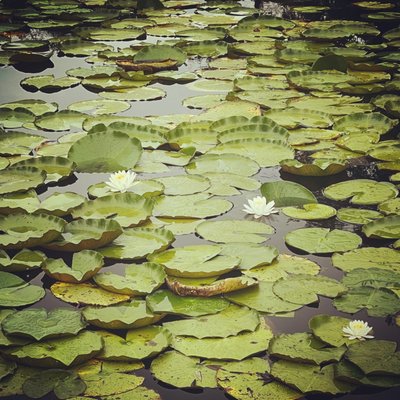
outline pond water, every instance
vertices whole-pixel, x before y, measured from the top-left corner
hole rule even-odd
[[[164,3],[176,3],[169,13],[162,11],[142,11],[142,18],[155,19],[157,25],[162,27],[170,21],[170,29],[178,35],[181,24],[188,24],[186,28],[200,27],[207,30],[207,20],[211,27],[222,26],[226,31],[223,38],[232,50],[236,43],[253,43],[252,36],[261,31],[259,42],[265,41],[267,46],[256,49],[243,47],[227,53],[222,50],[218,56],[246,60],[254,57],[253,64],[249,63],[242,68],[226,66],[226,76],[217,80],[228,85],[236,77],[236,87],[225,90],[198,90],[191,84],[160,81],[156,79],[150,84],[151,88],[160,88],[166,93],[161,99],[146,101],[128,101],[130,109],[116,114],[125,117],[173,116],[168,122],[152,119],[155,129],[159,125],[171,129],[186,116],[200,115],[205,110],[185,107],[182,103],[186,98],[207,94],[241,93],[240,83],[244,76],[257,76],[261,79],[271,80],[276,87],[259,87],[265,92],[277,90],[281,87],[277,82],[285,82],[284,90],[297,90],[300,95],[294,97],[300,99],[303,95],[316,98],[331,99],[341,96],[360,96],[347,101],[351,103],[371,105],[370,109],[360,107],[361,113],[378,112],[392,119],[394,125],[370,141],[371,145],[366,152],[350,152],[350,148],[364,145],[369,138],[366,134],[374,130],[374,120],[368,127],[364,127],[358,134],[365,134],[365,142],[349,144],[345,153],[330,140],[305,140],[299,144],[289,140],[296,150],[296,158],[309,164],[312,160],[310,154],[324,149],[335,150],[329,159],[347,157],[347,167],[343,172],[333,175],[317,177],[294,175],[283,171],[278,164],[261,168],[251,178],[263,184],[282,180],[296,182],[312,191],[318,202],[338,209],[351,206],[350,202],[326,198],[322,190],[328,186],[345,181],[364,179],[386,182],[395,190],[395,184],[399,179],[390,179],[399,169],[397,155],[400,129],[398,125],[400,95],[395,99],[399,86],[399,34],[394,33],[394,39],[384,39],[383,34],[400,26],[400,5],[394,1],[385,7],[382,2],[364,2],[358,5],[348,1],[294,1],[256,2],[257,10],[253,1],[232,2],[232,12],[224,2],[209,2],[210,9],[204,10],[204,1],[181,1]],[[5,29],[2,57],[6,58],[4,43],[16,43],[20,40],[50,40],[54,52],[50,59],[52,63],[16,62],[6,61],[0,71],[2,89],[0,93],[0,104],[15,102],[24,99],[35,99],[58,103],[58,110],[63,110],[77,101],[100,99],[98,92],[80,84],[66,89],[48,93],[41,91],[29,92],[19,84],[24,78],[52,74],[60,78],[72,69],[102,65],[101,61],[116,66],[104,59],[96,58],[96,51],[88,58],[62,55],[59,49],[71,29],[29,29],[26,25],[16,32]],[[288,233],[303,228],[327,228],[356,233],[362,238],[362,247],[393,249],[395,236],[391,239],[368,238],[363,232],[362,225],[342,221],[335,217],[318,220],[308,220],[287,217],[282,211],[257,220],[243,212],[243,204],[261,193],[257,190],[240,190],[234,195],[216,196],[232,203],[232,207],[226,212],[213,214],[212,220],[260,221],[273,227],[275,231],[264,244],[275,247],[280,254],[295,255],[312,261],[320,266],[320,275],[340,281],[346,274],[332,264],[332,252],[322,254],[317,251],[307,252],[288,245],[284,239]],[[309,321],[317,315],[322,314],[366,321],[373,328],[374,340],[385,340],[400,343],[399,327],[395,322],[395,315],[400,309],[400,300],[397,305],[397,310],[389,315],[370,316],[366,308],[361,306],[359,311],[352,314],[338,311],[331,298],[319,296],[319,301],[303,305],[291,315],[265,315],[265,320],[275,336],[300,332],[310,332]],[[309,72],[314,61],[327,54],[325,46],[345,51],[336,50],[336,54],[345,56],[348,65],[355,74],[352,83],[344,83],[331,90],[324,90],[325,81],[305,82],[287,85],[286,80],[291,68]],[[134,373],[145,378],[143,386],[152,389],[164,400],[176,400],[267,399],[266,395],[261,394],[255,390],[253,396],[251,384],[246,393],[231,396],[221,388],[205,388],[198,387],[179,389],[154,377],[150,371],[150,366],[157,355],[144,359],[144,367]],[[57,12],[57,1],[3,2],[3,23],[28,23],[47,19],[49,15],[57,21],[71,20],[68,13],[60,15],[59,6]],[[37,185],[36,191],[41,201],[58,192],[73,192],[87,197],[89,186],[105,182],[111,175],[107,172],[82,172],[74,173],[59,182],[46,185]],[[361,384],[353,393],[333,394],[326,393],[286,394],[272,395],[271,399],[292,399],[297,398],[321,400],[337,398],[351,400],[372,399],[376,400],[398,398],[400,394],[400,388],[381,389]],[[15,273],[27,282],[44,288],[47,294],[41,299],[25,309],[43,307],[50,311],[63,306],[77,311],[83,307],[65,302],[54,296],[50,288],[57,280],[47,276],[40,268]],[[259,26],[235,35],[231,25],[220,21],[212,22],[213,17],[219,16],[237,19],[250,16],[256,12],[294,22],[293,27]],[[52,144],[65,134],[82,131],[82,126],[60,131],[43,130],[30,124],[9,126],[7,118],[1,115],[0,127],[6,119],[4,136],[12,130],[46,137],[50,141],[43,154],[41,147],[37,148],[39,155],[66,156],[65,150],[52,150]],[[93,8],[108,6],[110,10],[121,10],[115,19],[135,18],[131,1],[88,1],[76,2],[69,0],[63,3],[65,7]],[[139,47],[149,44],[157,44],[176,39],[173,33],[156,35],[148,34],[146,40],[98,41],[116,49],[127,49],[130,45]],[[186,174],[185,165],[167,165],[155,172],[145,164],[138,174],[139,181]],[[201,74],[218,57],[207,47],[209,54],[202,57],[191,56],[179,67],[179,71]],[[174,248],[215,243],[202,238],[194,232],[186,234],[175,234]],[[286,109],[291,106],[289,97],[282,96],[287,102],[284,106],[278,105],[281,98],[273,98],[273,104],[259,92],[261,108],[255,116],[270,115],[268,109],[277,110]],[[106,259],[103,270],[124,276],[125,267],[133,261]],[[365,153],[375,150],[373,145],[385,141],[391,146],[389,157],[374,158]],[[67,263],[71,261],[71,253],[39,248],[50,258],[63,258]],[[331,120],[328,129],[332,130],[333,121],[351,112],[336,113],[322,103],[322,109]],[[268,44],[273,40],[279,43],[277,49],[288,49],[287,44],[298,42],[298,47],[292,46],[293,52],[281,53],[281,59],[276,58],[275,47]],[[385,94],[394,95],[391,109],[387,103],[372,103],[376,97]],[[123,399],[155,399],[159,397],[142,397],[133,393],[127,397],[110,396],[101,398],[110,400]],[[383,201],[358,204],[356,208],[376,211],[378,204]],[[269,356],[268,351],[256,352],[256,357],[276,362],[282,357]],[[85,21],[83,17],[79,26],[87,25],[94,31],[102,22]],[[346,33],[346,26],[339,23],[345,20],[353,21],[351,34]],[[376,165],[383,161],[393,162],[397,166],[385,169]],[[156,325],[182,318],[169,314]],[[319,105],[315,103],[311,106],[292,110],[305,110],[320,111]],[[203,14],[207,17],[199,19],[189,26],[189,16],[197,16]],[[258,161],[259,154],[253,148],[250,152],[242,151],[241,155],[255,154],[254,159]],[[313,124],[307,125],[307,121],[297,125],[319,129],[323,125]],[[4,397],[2,391],[10,377],[0,381],[0,396]],[[239,276],[238,270],[224,274],[223,278]],[[188,36],[195,43],[198,39],[199,32],[192,33]],[[329,20],[337,20],[339,28],[326,25]],[[13,394],[9,399],[32,398],[28,396]],[[275,378],[264,373],[265,385]],[[353,121],[347,128],[357,130],[357,122]],[[241,109],[237,112],[249,118],[253,116]],[[228,107],[215,120],[225,118],[224,112],[229,112]],[[116,330],[117,335],[125,336],[126,330]],[[11,257],[20,250],[6,250]],[[308,35],[301,33],[307,29],[316,29]],[[170,149],[166,141],[160,148],[166,150]],[[292,133],[294,127],[289,124],[284,126]],[[141,223],[154,229],[157,223],[156,219],[152,225]],[[56,398],[52,393],[43,397],[47,399]],[[289,379],[289,387],[299,387]],[[68,213],[64,218],[69,223],[72,219]],[[340,57],[330,62],[339,63],[343,61]],[[97,331],[96,327],[90,325],[87,330]],[[0,149],[2,157],[11,156]],[[141,264],[146,260],[141,258],[134,263]],[[212,170],[201,174],[210,177]],[[274,29],[279,28],[267,34],[263,30]],[[302,116],[295,114],[294,119],[301,120]],[[399,273],[399,268],[393,268],[393,273]],[[282,119],[276,114],[278,125]],[[337,35],[328,36],[336,29]],[[397,86],[389,86],[391,82],[396,82]],[[311,62],[310,54],[316,55]],[[356,71],[365,71],[360,76]],[[0,227],[1,235],[6,230]],[[195,157],[202,157],[199,151]],[[52,2],[56,6],[52,12]],[[334,106],[346,104],[338,102]],[[390,292],[399,294],[398,284],[397,291]],[[400,370],[397,360],[396,369]],[[255,97],[249,95],[253,102]],[[36,154],[34,150],[29,156]],[[166,283],[161,289],[167,288]],[[203,130],[207,132],[208,125]]]

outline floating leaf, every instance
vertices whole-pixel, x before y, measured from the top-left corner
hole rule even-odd
[[[42,184],[46,177],[46,173],[43,171],[36,168],[30,167],[17,167],[13,168],[11,167],[0,171],[0,195],[28,190],[29,189],[34,188]]]
[[[335,347],[340,347],[354,343],[353,341],[343,335],[343,328],[347,326],[351,320],[343,317],[327,315],[316,315],[311,318],[309,322],[309,326],[312,331],[313,335],[324,342]]]
[[[321,160],[323,162],[317,162],[320,160],[315,160],[313,164],[304,164],[296,160],[292,160],[284,160],[280,162],[283,171],[294,175],[307,176],[318,176],[316,177],[334,175],[339,173],[345,171],[347,167],[344,162],[332,160]]]
[[[305,205],[294,207],[285,207],[281,210],[284,214],[291,218],[306,220],[322,220],[330,218],[336,215],[336,209],[330,206],[322,204],[303,204]]]
[[[322,253],[343,252],[355,249],[361,245],[362,241],[361,237],[354,233],[337,229],[331,230],[327,228],[301,228],[288,233],[285,238],[287,244],[293,247],[307,252],[312,254],[315,253]]]
[[[60,308],[54,309],[48,312],[43,308],[31,308],[14,313],[5,318],[2,322],[2,328],[7,335],[18,336],[31,339],[38,341],[55,337],[69,336],[73,336],[79,333],[87,325],[82,320],[81,312],[72,309]]]
[[[167,278],[167,282],[168,286],[172,291],[180,296],[191,296],[208,297],[228,293],[252,286],[257,285],[257,281],[251,278],[243,276],[235,277],[219,279],[211,283],[203,283],[199,284],[190,282],[186,283],[174,278]]]
[[[0,126],[4,128],[19,128],[24,126],[24,124],[32,123],[35,119],[35,115],[27,109],[21,108],[10,109],[6,108],[0,108]]]
[[[0,250],[0,270],[7,272],[19,272],[36,269],[40,267],[43,262],[46,258],[45,254],[39,251],[34,251],[27,249],[23,249],[11,258],[4,250]]]
[[[101,332],[104,342],[104,348],[99,358],[108,360],[132,362],[134,360],[140,360],[145,358],[152,357],[163,351],[170,343],[170,335],[166,330],[159,326],[149,326],[144,328],[134,329],[127,331],[125,339],[123,339],[118,335],[107,332]]]
[[[7,249],[21,249],[25,247],[32,247],[44,244],[50,242],[58,237],[64,228],[65,222],[60,218],[44,214],[12,214],[0,217],[0,229],[1,233],[0,238],[0,248]]]
[[[72,192],[65,192],[61,193],[55,192],[41,202],[39,209],[36,211],[58,216],[61,217],[70,214],[71,211],[83,203],[85,199],[84,197],[76,193]]]
[[[348,393],[355,389],[355,386],[335,379],[334,370],[334,366],[331,364],[321,368],[317,366],[310,365],[288,361],[281,360],[276,362],[272,365],[271,374],[275,377],[284,382],[299,389],[303,393],[327,393],[331,394]]]
[[[214,314],[228,307],[229,303],[227,300],[217,297],[210,298],[200,297],[181,297],[168,290],[159,290],[148,296],[146,300],[149,307],[153,312],[162,313],[167,313],[175,315],[192,316],[192,317],[210,314]]]
[[[64,110],[57,112],[53,112],[46,113],[35,119],[35,125],[39,128],[48,131],[64,131],[69,130],[72,128],[76,128],[81,129],[83,121],[87,118],[88,115],[80,112],[68,110]]]
[[[316,275],[319,273],[320,269],[319,265],[312,261],[306,258],[284,254],[281,254],[268,265],[263,265],[243,271],[246,275],[261,281],[270,282],[275,282],[281,278],[285,278],[289,276],[289,274],[303,274]]]
[[[273,182],[264,183],[261,187],[261,192],[264,197],[269,201],[273,200],[275,202],[275,206],[279,207],[292,206],[301,206],[305,204],[317,203],[317,200],[313,193],[303,186],[294,182],[286,181],[277,181]]]
[[[345,346],[331,348],[326,346],[326,344],[319,340],[309,333],[295,333],[293,334],[283,334],[272,339],[269,346],[269,352],[272,356],[293,361],[309,363],[320,365],[324,363],[338,361],[340,360],[347,349]]]
[[[361,286],[367,286],[375,288],[396,288],[400,286],[400,274],[389,270],[385,270],[380,268],[372,268],[366,269],[362,268],[358,268],[348,272],[342,279],[342,283],[349,288]]]
[[[241,360],[251,355],[267,349],[270,340],[273,336],[272,332],[266,323],[261,321],[259,326],[254,332],[244,333],[238,335],[225,338],[209,338],[199,339],[191,337],[179,336],[173,337],[171,345],[172,348],[184,354],[184,355],[210,359],[216,359]]]
[[[107,218],[111,217],[123,227],[128,227],[139,224],[147,219],[152,214],[153,203],[141,196],[131,193],[115,193],[89,201],[88,201],[72,211],[72,216],[75,218],[92,219],[103,218]]]
[[[34,148],[41,144],[45,139],[45,137],[37,135],[33,135],[22,132],[16,131],[8,131],[10,132],[5,132],[0,135],[0,146],[1,144],[0,154],[7,155],[29,155],[33,148]]]
[[[91,324],[98,327],[108,329],[129,329],[143,327],[159,321],[164,316],[161,314],[154,314],[148,309],[145,301],[141,300],[133,300],[129,302],[114,305],[110,305],[107,307],[97,307],[91,306],[87,307],[83,310],[83,314],[86,320]]]
[[[91,134],[81,138],[73,144],[68,154],[69,159],[77,164],[77,170],[80,172],[116,172],[120,170],[124,170],[133,168],[140,158],[142,150],[140,142],[134,138],[130,138],[126,134],[118,132],[100,132]]]
[[[83,283],[77,284],[71,283],[57,282],[51,286],[51,290],[54,296],[66,302],[91,305],[99,305],[106,306],[123,302],[129,300],[130,296],[126,295],[112,293],[104,290],[90,283]]]
[[[20,100],[1,104],[0,108],[6,108],[10,109],[19,108],[24,108],[32,112],[35,116],[39,116],[47,112],[55,112],[59,109],[57,103],[49,103],[43,100],[37,99],[24,99]]]
[[[77,78],[68,76],[57,78],[53,75],[39,75],[37,76],[32,76],[24,79],[19,83],[25,90],[32,91],[40,91],[48,93],[51,93],[70,88],[76,86],[80,84],[81,80]]]
[[[68,106],[68,110],[76,111],[80,112],[91,113],[95,115],[112,114],[126,111],[130,108],[130,104],[124,101],[95,99],[93,100],[86,100],[73,103]]]
[[[318,295],[334,298],[347,292],[347,288],[342,284],[334,279],[319,275],[314,276],[297,274],[282,278],[274,283],[273,288],[273,292],[283,300],[297,304],[310,304],[318,301]]]
[[[385,288],[380,289],[369,287],[354,287],[349,290],[348,293],[343,296],[337,298],[333,301],[333,305],[340,311],[350,313],[355,313],[360,310],[366,308],[368,315],[376,317],[385,317],[388,315],[393,314],[400,310],[400,303],[397,295]]]
[[[219,255],[223,247],[215,245],[195,245],[171,249],[148,257],[149,261],[161,264],[164,266],[167,273],[174,276],[187,277],[193,278],[198,277],[206,277],[220,275],[236,268],[240,261],[238,257],[225,256]]]
[[[222,243],[236,242],[261,243],[265,241],[266,239],[265,235],[269,235],[274,233],[274,229],[270,226],[263,223],[252,221],[228,220],[221,221],[206,221],[200,224],[196,228],[196,233],[204,239],[210,241]]]
[[[146,263],[139,265],[133,264],[125,267],[125,276],[123,276],[109,272],[98,273],[94,278],[95,283],[106,290],[116,293],[126,294],[132,296],[138,296],[148,294],[160,287],[164,282],[166,275],[162,266],[154,263]]]
[[[78,283],[86,281],[93,277],[102,267],[104,263],[102,255],[96,251],[90,250],[83,250],[73,254],[71,267],[68,266],[62,258],[55,259],[47,258],[42,265],[42,269],[52,278],[63,282]]]
[[[169,230],[163,229],[152,229],[139,227],[137,228],[128,228],[124,229],[122,234],[111,243],[105,247],[98,250],[104,257],[112,259],[134,260],[143,258],[155,252],[165,250],[175,239],[173,235]]]
[[[364,234],[368,237],[380,239],[396,239],[400,238],[400,215],[392,215],[394,216],[389,216],[372,221],[363,226],[362,230]]]
[[[68,367],[73,366],[89,359],[99,353],[103,346],[101,336],[94,332],[87,331],[83,331],[76,336],[64,338],[48,340],[44,342],[38,342],[19,347],[6,350],[7,356],[24,364],[34,366],[38,366],[48,368]]]
[[[232,305],[218,313],[207,316],[203,316],[195,318],[164,323],[163,326],[165,328],[175,336],[186,336],[195,337],[200,339],[210,337],[220,337],[222,338],[239,334],[240,332],[247,331],[253,331],[258,327],[260,320],[257,312],[244,307],[239,307],[235,305]]]
[[[372,221],[384,217],[381,213],[373,210],[353,208],[340,208],[337,213],[337,219],[344,222],[355,224],[362,224],[360,225],[366,224]]]

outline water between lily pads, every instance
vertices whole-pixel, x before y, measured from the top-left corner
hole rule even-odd
[[[19,82],[27,76],[46,74],[62,76],[67,69],[88,66],[83,58],[68,58],[55,55],[51,58],[55,66],[43,72],[23,72],[10,67],[1,69],[2,89],[0,95],[0,103],[14,101],[26,98],[34,98],[59,103],[59,109],[63,109],[73,102],[98,98],[97,95],[86,90],[81,86],[56,93],[48,94],[38,92],[30,94],[20,87]],[[133,102],[131,109],[122,114],[128,116],[141,116],[188,113],[195,114],[199,112],[183,107],[181,101],[190,96],[198,95],[199,93],[177,84],[167,86],[159,84],[168,94],[164,99],[150,102]],[[308,178],[288,176],[280,173],[279,168],[264,168],[254,177],[262,183],[278,179],[286,179],[295,180],[312,190],[322,201],[321,189],[326,186],[346,179],[363,178],[377,179],[377,172],[367,165],[350,168],[346,173],[326,178]],[[308,321],[313,315],[320,314],[338,315],[348,317],[348,314],[338,312],[332,305],[332,300],[322,297],[317,305],[305,306],[296,312],[294,318],[268,317],[268,322],[275,333],[308,332]],[[181,390],[156,382],[150,374],[147,363],[146,368],[138,373],[146,378],[145,385],[159,393],[163,400],[219,400],[231,398],[221,391],[208,389]],[[274,215],[266,218],[265,222],[273,226],[276,231],[266,243],[277,247],[280,253],[305,255],[287,247],[283,238],[288,232],[298,228],[314,226],[312,222],[306,222],[289,219],[283,215]],[[40,196],[44,198],[53,192],[72,191],[86,196],[88,186],[106,180],[109,174],[75,174],[75,176],[63,182],[61,186],[50,187]],[[365,310],[356,314],[357,319],[365,320],[374,328],[375,338],[399,341],[399,329],[389,320],[369,317]],[[53,296],[49,289],[50,281],[43,273],[31,272],[27,277],[32,278],[31,283],[42,285],[47,291],[46,297],[33,306],[50,309],[68,305]],[[400,388],[378,392],[370,390],[354,394],[334,397],[346,400],[391,400],[400,397]],[[250,198],[256,196],[255,192],[245,192],[240,195],[226,198],[234,204],[232,210],[216,219],[243,219],[242,205]],[[307,255],[307,258],[319,264],[323,275],[341,279],[342,272],[333,267],[330,256]],[[187,245],[205,243],[205,241],[192,234],[177,237],[174,246],[178,247]],[[182,174],[183,168],[171,167],[169,173],[159,174],[140,174],[142,179]],[[317,223],[319,227],[349,229],[349,225],[345,225],[335,219]],[[108,266],[109,271],[122,273],[125,264],[118,263]],[[332,396],[322,395],[308,395],[303,399],[316,400],[332,399]],[[384,242],[364,239],[364,246],[385,246]],[[37,132],[51,139],[57,139],[61,133]],[[201,61],[194,61],[188,68],[193,69],[200,67]],[[323,203],[339,207],[333,202],[329,203],[325,197]],[[360,227],[354,227],[353,231],[360,234]],[[378,179],[385,180],[386,176],[381,174]],[[55,253],[48,256],[60,257]],[[16,399],[25,397],[19,395]]]

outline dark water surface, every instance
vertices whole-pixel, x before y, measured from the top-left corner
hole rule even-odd
[[[25,98],[34,98],[58,103],[60,110],[76,101],[99,98],[96,94],[85,90],[81,85],[67,90],[49,94],[39,92],[29,93],[20,87],[19,82],[29,75],[53,74],[61,77],[67,69],[88,66],[83,58],[60,57],[55,54],[52,58],[55,67],[39,72],[23,72],[11,67],[0,68],[1,80],[0,104]],[[131,109],[120,115],[141,116],[188,113],[195,114],[199,112],[182,106],[181,101],[190,96],[195,96],[200,94],[181,85],[159,85],[167,92],[167,96],[162,100],[147,102],[133,102]],[[349,318],[348,314],[340,313],[333,307],[330,299],[320,297],[319,304],[304,307],[296,312],[294,318],[282,317],[268,317],[268,321],[275,334],[308,331],[308,322],[311,317],[317,314],[342,315]],[[278,179],[288,179],[299,182],[312,190],[322,199],[321,189],[332,183],[351,178],[374,178],[376,171],[368,167],[355,167],[344,173],[333,177],[308,179],[280,174],[279,168],[264,168],[254,177],[263,183]],[[231,397],[216,389],[179,390],[157,382],[152,377],[148,369],[149,361],[145,370],[138,372],[145,377],[145,385],[157,391],[163,400],[214,400],[231,399]],[[280,253],[304,255],[286,246],[284,238],[288,232],[301,227],[313,226],[313,222],[307,222],[290,219],[282,214],[268,217],[264,220],[273,226],[277,232],[269,239],[268,244],[276,246]],[[62,186],[49,187],[47,191],[41,194],[41,199],[56,191],[71,191],[86,195],[88,186],[94,183],[101,182],[108,178],[109,174],[74,174],[77,176],[64,182]],[[326,400],[336,398],[345,400],[392,400],[400,398],[400,388],[381,391],[368,390],[363,392],[342,396],[310,395],[303,398],[311,400]],[[354,319],[366,320],[374,329],[375,338],[399,341],[399,329],[389,320],[369,317],[364,310],[354,315]],[[46,297],[33,306],[51,308],[68,305],[54,297],[48,288],[53,281],[43,274],[33,271],[23,277],[32,278],[32,282],[41,285],[47,289]],[[330,4],[332,8],[325,17],[332,18],[358,19],[353,7],[348,7],[349,1],[308,1],[305,5]],[[235,205],[231,211],[218,218],[220,219],[243,219],[242,205],[250,198],[254,198],[255,192],[245,192],[241,195],[227,198]],[[330,256],[306,255],[309,259],[321,265],[321,274],[339,279],[343,276],[342,272],[332,267]],[[174,247],[206,242],[194,235],[177,236]],[[352,229],[350,225],[333,219],[322,222],[317,225],[332,228]],[[109,266],[108,271],[121,272],[125,265],[119,263]],[[195,60],[183,68],[190,70],[199,69],[201,62]],[[56,139],[64,133],[56,133],[37,131],[50,139]],[[382,242],[364,240],[364,245],[375,246],[383,246]],[[172,167],[169,175],[182,174],[182,168]],[[165,174],[140,174],[141,179],[160,176]],[[271,2],[265,2],[259,6],[267,10],[271,6]],[[384,25],[385,30],[392,28],[392,22],[377,25]],[[294,17],[283,9],[283,17]],[[325,197],[323,203],[339,206],[338,203],[329,203]],[[385,180],[387,176],[381,173],[378,179]],[[49,254],[50,258],[60,256],[55,253]],[[353,228],[356,233],[360,233],[360,228]],[[22,399],[27,397],[19,396],[14,398]],[[319,14],[316,18],[325,18]],[[46,399],[54,399],[51,395]]]

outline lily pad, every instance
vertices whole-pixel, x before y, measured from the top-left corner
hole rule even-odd
[[[283,334],[272,339],[269,346],[269,352],[272,356],[293,361],[309,363],[319,365],[329,362],[336,362],[340,360],[347,349],[345,346],[331,348],[311,334],[307,333],[295,333],[293,334]]]
[[[297,304],[310,304],[318,301],[318,295],[334,298],[347,292],[347,288],[342,284],[334,279],[319,275],[314,276],[310,275],[303,275],[299,274],[297,275],[292,275],[285,278],[282,278],[274,283],[273,288],[273,292],[283,300]]]
[[[14,313],[10,315],[2,321],[2,328],[7,335],[17,336],[32,339],[39,341],[55,337],[70,336],[77,335],[81,330],[85,328],[86,324],[83,320],[80,312],[72,309],[63,308],[59,308],[48,311],[43,308],[31,308]]]
[[[292,218],[304,220],[324,220],[332,217],[336,215],[336,209],[330,206],[322,204],[305,204],[301,206],[293,207],[284,207],[282,210],[283,213],[289,217]]]
[[[162,313],[167,313],[175,315],[191,316],[193,317],[210,314],[214,314],[225,309],[229,304],[228,300],[218,297],[209,298],[192,296],[183,297],[179,296],[168,290],[159,290],[146,297],[146,300],[149,307],[153,312]]]
[[[46,247],[52,250],[57,250],[73,252],[81,250],[96,249],[104,246],[110,243],[121,235],[122,230],[117,221],[108,219],[98,218],[94,219],[79,219],[66,224],[64,231],[57,240],[46,244]]]
[[[0,139],[0,146],[1,144],[0,154],[5,155],[21,155],[23,154],[28,155],[33,149],[39,145],[45,140],[44,136],[29,134],[23,132],[15,131],[9,131],[1,134]]]
[[[379,239],[396,239],[400,238],[400,215],[394,215],[378,219],[374,221],[369,222],[363,226],[362,230],[365,235],[372,238]]]
[[[163,326],[165,328],[175,336],[186,336],[195,337],[199,339],[213,337],[217,337],[222,338],[235,335],[245,331],[254,331],[260,323],[258,313],[245,307],[240,307],[235,305],[231,305],[222,311],[218,313],[207,316],[203,316],[195,318],[164,323]]]
[[[71,110],[81,112],[90,113],[95,115],[112,114],[126,111],[130,108],[130,104],[124,101],[95,99],[93,100],[86,100],[73,103],[68,106],[68,110]]]
[[[106,307],[92,306],[88,306],[83,310],[83,314],[86,320],[91,324],[98,327],[108,329],[130,329],[142,327],[155,323],[163,317],[163,314],[153,314],[148,308],[145,301],[141,300],[132,300],[132,301],[114,305],[110,304]]]
[[[76,86],[80,84],[81,80],[77,78],[68,76],[57,78],[53,75],[41,75],[37,76],[34,76],[23,79],[20,83],[22,87],[26,90],[31,91],[40,91],[48,93],[51,93],[70,88]]]
[[[24,124],[32,123],[35,119],[35,115],[27,109],[21,108],[10,109],[6,108],[0,108],[0,126],[4,128],[19,128],[24,126]]]
[[[165,267],[166,272],[171,275],[181,277],[188,277],[190,278],[216,276],[228,272],[237,267],[241,259],[236,257],[220,255],[223,247],[215,245],[195,245],[176,248],[152,255],[148,257],[149,261],[161,264]]]
[[[145,263],[140,265],[133,264],[125,267],[125,276],[118,275],[110,272],[105,272],[97,274],[94,278],[95,283],[104,289],[111,292],[125,294],[132,296],[138,296],[148,294],[160,287],[164,282],[166,275],[162,266],[154,263]]]
[[[269,201],[273,200],[275,202],[275,206],[279,207],[292,206],[301,206],[305,204],[317,203],[317,200],[313,193],[303,186],[297,183],[288,181],[277,181],[273,182],[264,183],[261,187],[261,192],[264,197]]]
[[[142,150],[140,142],[134,138],[129,138],[127,134],[116,132],[98,132],[83,137],[74,143],[70,149],[68,154],[68,158],[76,163],[78,172],[116,172],[120,170],[124,170],[133,168],[140,158]]]
[[[46,113],[36,118],[35,125],[39,128],[48,131],[64,131],[69,130],[73,128],[81,129],[83,121],[88,117],[88,115],[80,112],[68,110],[62,110],[62,111]]]
[[[104,263],[102,255],[96,251],[90,250],[83,250],[73,254],[71,267],[68,266],[62,258],[55,259],[47,258],[42,265],[42,269],[52,278],[63,282],[78,283],[86,281],[93,277],[102,267]]]
[[[45,254],[39,251],[34,251],[27,249],[23,249],[12,257],[11,257],[4,251],[0,249],[0,270],[7,272],[19,272],[36,269],[40,267],[43,262],[46,258]]]
[[[65,221],[57,217],[44,214],[12,214],[0,217],[0,231],[3,231],[0,235],[0,248],[7,249],[21,249],[25,247],[32,247],[44,244],[52,241],[58,237],[64,229]]]
[[[272,332],[269,327],[265,322],[261,321],[257,329],[253,332],[248,332],[224,338],[209,338],[199,339],[191,337],[179,336],[173,337],[171,347],[187,356],[199,357],[209,359],[214,359],[241,360],[253,354],[266,350],[270,341],[273,336]]]
[[[107,332],[101,332],[104,342],[104,347],[102,352],[99,357],[100,359],[131,362],[135,360],[139,360],[150,357],[153,357],[169,346],[171,336],[166,330],[159,326],[148,326],[142,328],[134,329],[127,331],[125,339],[121,338],[120,336]]]
[[[0,195],[28,190],[29,189],[34,188],[44,183],[46,176],[45,172],[36,168],[30,167],[10,167],[12,168],[7,168],[0,171]]]
[[[280,162],[282,170],[286,172],[294,175],[307,176],[328,176],[337,174],[346,170],[347,166],[344,162],[333,160],[316,160],[311,164],[304,164],[296,160],[284,160]]]
[[[37,211],[61,217],[69,214],[75,208],[81,205],[84,201],[85,197],[73,192],[65,192],[61,193],[55,192],[41,202],[40,207]]]
[[[111,217],[123,227],[128,227],[139,224],[147,219],[151,215],[153,206],[152,201],[148,200],[141,196],[131,193],[115,193],[89,201],[88,201],[72,211],[72,216],[75,218],[91,219],[104,218],[109,218]]]
[[[354,233],[337,229],[331,230],[327,228],[301,228],[288,233],[285,238],[286,243],[291,246],[309,253],[322,253],[343,252],[355,249],[361,245],[362,241],[361,237]]]
[[[1,104],[0,108],[6,108],[10,109],[19,108],[24,108],[32,112],[35,116],[39,116],[47,112],[55,112],[59,109],[57,103],[49,103],[43,100],[37,99],[24,99],[20,100]]]
[[[223,220],[221,221],[207,221],[203,222],[196,227],[196,233],[204,239],[210,241],[219,243],[242,242],[240,241],[251,243],[261,243],[268,239],[264,236],[274,234],[274,229],[270,226],[263,223],[252,221],[228,220]]]
[[[164,194],[169,195],[184,195],[193,194],[205,191],[210,187],[210,181],[205,177],[198,175],[179,175],[175,176],[171,176],[167,177],[157,178],[157,181],[161,183],[164,187]]]
[[[373,210],[353,208],[340,208],[337,213],[337,219],[343,222],[363,225],[375,220],[384,217],[381,213]]]
[[[53,339],[48,340],[44,342],[37,342],[20,347],[7,350],[7,356],[24,364],[32,366],[38,366],[48,368],[56,368],[73,366],[89,359],[98,354],[103,347],[101,336],[94,332],[84,331],[72,337]]]
[[[83,283],[77,284],[71,283],[57,282],[50,287],[54,296],[66,302],[71,303],[91,305],[99,305],[106,306],[123,302],[129,300],[130,296],[126,295],[112,293],[98,287],[90,283]]]
[[[327,315],[316,315],[311,318],[309,322],[309,326],[312,331],[313,335],[322,341],[332,346],[340,348],[344,345],[349,345],[355,342],[351,340],[343,335],[343,328],[347,326],[351,320],[343,317]]]

